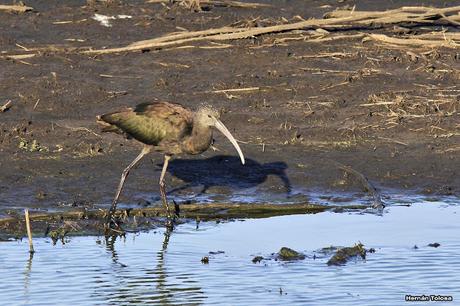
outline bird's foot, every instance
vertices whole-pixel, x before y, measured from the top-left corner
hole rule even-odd
[[[176,217],[180,216],[179,215],[179,206],[173,199],[174,206],[174,210],[172,214],[166,195],[166,186],[164,181],[160,180],[159,184],[160,188],[160,192],[162,201],[166,211],[166,218],[165,227],[170,230],[173,230],[175,225]]]
[[[165,223],[165,227],[169,230],[173,230],[175,226],[177,218],[179,218],[180,208],[178,204],[173,200],[174,206],[174,212],[172,216],[171,215],[169,209],[167,211],[167,218]]]
[[[375,199],[373,203],[372,208],[376,209],[383,210],[386,206],[381,199]]]
[[[372,209],[376,215],[381,216],[383,215],[385,207],[386,207],[384,203],[382,201],[378,201],[378,203],[374,203],[372,206]]]
[[[113,212],[109,212],[109,215],[108,215],[105,223],[104,226],[105,235],[107,236],[115,234],[123,234],[124,232],[121,227],[119,220],[114,216]]]
[[[175,218],[172,219],[168,217],[165,222],[165,228],[168,230],[173,230],[175,226]]]
[[[159,183],[160,188],[160,192],[163,205],[165,207],[167,218],[168,220],[172,220],[173,218],[171,215],[171,211],[166,196],[166,186],[164,181],[162,179]]]

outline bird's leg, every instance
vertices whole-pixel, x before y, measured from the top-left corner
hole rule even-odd
[[[115,213],[118,200],[126,179],[130,171],[144,156],[150,152],[151,148],[147,146],[144,146],[140,154],[123,170],[120,182],[117,191],[113,200],[112,203],[111,207],[108,213],[107,220],[107,226],[110,228],[112,224],[116,224],[115,220],[113,218],[113,214]]]
[[[159,182],[161,198],[166,210],[168,221],[168,225],[170,226],[172,224],[169,224],[171,222],[172,218],[171,219],[171,214],[167,200],[165,187],[164,176],[165,176],[169,161],[172,157],[169,155],[165,155],[164,160],[164,162]]]

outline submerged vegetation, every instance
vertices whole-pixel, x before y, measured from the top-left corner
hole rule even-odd
[[[348,247],[338,248],[334,255],[328,260],[327,265],[342,265],[346,264],[349,260],[358,257],[365,259],[366,257],[366,249],[365,249],[363,244],[359,243],[356,244],[356,245],[352,247]]]
[[[278,253],[277,256],[278,259],[286,261],[299,260],[305,259],[305,255],[294,250],[290,248],[286,247],[282,247]]]

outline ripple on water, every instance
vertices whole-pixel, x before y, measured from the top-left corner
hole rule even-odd
[[[442,203],[422,203],[407,207],[390,207],[385,215],[324,213],[312,215],[302,215],[224,223],[201,223],[199,231],[194,224],[182,224],[170,237],[166,248],[164,242],[166,236],[161,231],[127,235],[126,239],[119,239],[113,243],[97,237],[74,237],[66,244],[53,246],[48,239],[35,239],[36,254],[29,260],[27,241],[8,242],[0,243],[0,272],[3,278],[0,287],[1,300],[23,305],[108,305],[123,304],[180,305],[277,305],[281,304],[298,305],[312,304],[333,305],[403,305],[405,294],[435,294],[454,295],[454,299],[460,299],[458,288],[460,281],[460,219],[457,213],[460,206],[450,201],[448,206]],[[360,260],[337,267],[327,267],[326,262],[331,255],[321,256],[314,260],[312,256],[318,249],[332,245],[351,245],[359,241],[377,250],[364,261]],[[282,262],[267,260],[257,264],[250,262],[254,255],[269,256],[284,245],[307,253],[307,259],[295,262]],[[210,264],[201,264],[202,256],[209,256]],[[440,242],[440,248],[427,247],[431,242]],[[225,253],[208,254],[220,250]]]

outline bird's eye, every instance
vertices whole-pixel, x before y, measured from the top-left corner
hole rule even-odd
[[[211,115],[208,115],[208,118],[211,118]]]

